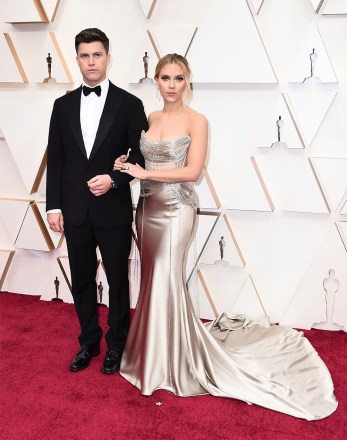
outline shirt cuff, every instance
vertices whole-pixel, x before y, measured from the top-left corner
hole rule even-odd
[[[60,213],[63,212],[59,209],[52,209],[47,211],[46,210],[46,214],[56,213]]]

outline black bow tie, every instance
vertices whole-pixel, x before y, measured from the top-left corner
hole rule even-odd
[[[84,85],[82,89],[83,89],[83,93],[86,97],[87,96],[92,92],[96,92],[94,93],[98,96],[102,95],[101,94],[101,86],[99,85],[93,88],[91,88],[87,86]]]

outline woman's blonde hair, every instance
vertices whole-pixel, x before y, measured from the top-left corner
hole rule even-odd
[[[158,79],[161,69],[167,64],[171,64],[175,63],[179,65],[182,69],[184,74],[186,85],[187,97],[189,96],[191,88],[190,78],[191,76],[191,71],[187,60],[184,56],[174,53],[172,54],[168,54],[162,57],[158,62],[155,69],[155,79]]]

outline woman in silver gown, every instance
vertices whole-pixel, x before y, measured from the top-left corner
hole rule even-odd
[[[164,101],[163,109],[149,115],[149,130],[141,136],[140,146],[145,159],[145,169],[127,162],[125,157],[117,158],[114,167],[141,180],[141,192],[136,215],[136,222],[141,263],[141,285],[139,299],[122,358],[120,374],[139,389],[143,395],[151,395],[156,389],[165,389],[179,396],[190,396],[209,393],[217,396],[234,398],[309,420],[324,418],[333,412],[337,406],[330,374],[322,360],[303,334],[292,329],[269,324],[267,317],[251,322],[244,317],[224,314],[211,323],[204,325],[195,314],[189,294],[185,286],[184,265],[187,248],[190,241],[196,216],[197,200],[192,182],[197,180],[202,170],[207,150],[208,126],[205,117],[184,104],[187,93],[190,89],[190,70],[185,58],[176,54],[169,54],[159,61],[155,74],[156,83]]]

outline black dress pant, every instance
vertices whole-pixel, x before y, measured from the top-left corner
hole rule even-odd
[[[72,284],[72,293],[81,329],[81,333],[78,338],[81,345],[98,343],[102,336],[102,330],[98,322],[97,287],[96,279],[97,261],[96,248],[99,247],[103,262],[109,287],[109,304],[108,323],[109,329],[105,336],[106,341],[109,348],[122,352],[125,344],[130,322],[130,310],[128,268],[128,261],[131,245],[131,224],[113,228],[102,228],[94,226],[88,214],[83,224],[79,226],[64,225],[65,234],[68,250]]]

